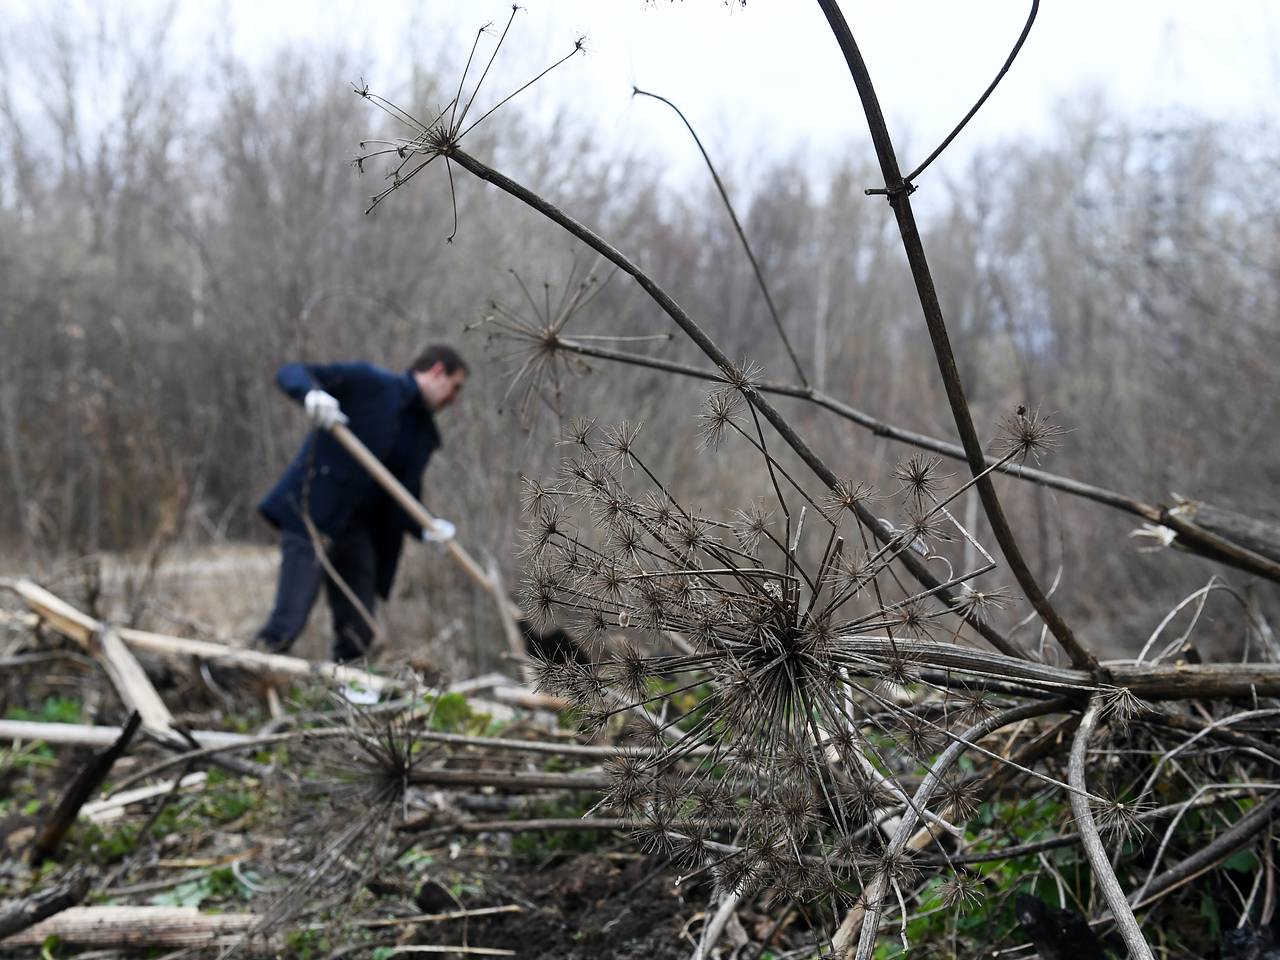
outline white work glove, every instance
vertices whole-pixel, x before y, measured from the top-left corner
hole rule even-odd
[[[346,424],[349,420],[342,412],[337,399],[322,389],[313,389],[304,396],[304,407],[308,417],[315,425],[328,429],[339,423]]]
[[[428,543],[445,543],[453,539],[456,533],[456,528],[454,524],[446,520],[436,518],[433,525],[424,526],[422,532],[422,541]]]

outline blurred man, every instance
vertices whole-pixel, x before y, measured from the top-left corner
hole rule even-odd
[[[441,445],[433,415],[452,404],[466,380],[468,368],[454,348],[432,344],[421,353],[406,372],[398,375],[363,362],[322,365],[286,364],[276,375],[279,388],[304,407],[310,421],[316,426],[280,480],[259,505],[260,513],[281,532],[281,564],[274,608],[257,636],[256,644],[272,652],[286,652],[304,628],[323,582],[333,621],[332,659],[342,663],[367,654],[375,634],[370,620],[377,598],[389,595],[405,534],[432,541],[451,537],[453,525],[438,520],[435,530],[423,530],[374,480],[327,430],[337,423],[345,424],[416,498],[420,496],[422,474],[433,451]],[[305,517],[324,546],[326,559],[360,605],[324,571]]]

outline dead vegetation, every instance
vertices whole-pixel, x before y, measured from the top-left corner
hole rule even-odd
[[[565,413],[562,379],[608,361],[715,383],[701,411],[699,459],[729,511],[705,509],[663,470],[673,444],[629,419],[564,418],[558,470],[526,481],[521,608],[467,555],[453,557],[493,596],[504,635],[489,646],[519,653],[517,617],[570,626],[583,649],[447,684],[437,663],[396,663],[392,644],[374,669],[340,668],[137,628],[174,525],[161,523],[116,618],[82,610],[27,580],[12,580],[3,636],[5,784],[3,952],[394,957],[414,953],[540,957],[897,957],[919,949],[938,956],[1148,957],[1265,956],[1274,926],[1280,658],[1263,607],[1244,574],[1271,590],[1280,579],[1275,525],[1190,499],[1166,506],[1047,470],[1064,430],[1026,395],[1010,409],[997,438],[980,436],[910,198],[934,156],[903,176],[865,64],[836,3],[819,0],[866,114],[884,184],[865,191],[889,201],[958,445],[867,415],[811,384],[736,212],[732,218],[796,382],[767,379],[757,358],[738,358],[644,266],[573,213],[481,157],[474,130],[528,85],[472,111],[501,41],[464,70],[453,97],[420,118],[360,83],[355,93],[389,113],[403,135],[367,140],[356,166],[391,164],[372,204],[384,207],[430,163],[447,169],[454,239],[463,172],[559,227],[633,285],[707,358],[703,367],[620,350],[614,336],[565,332],[598,308],[596,275],[571,275],[555,308],[549,284],[518,308],[494,302],[486,324],[512,360],[506,393],[526,427],[540,406]],[[1137,518],[1167,564],[1175,544],[1215,567],[1212,579],[1135,632],[1130,619],[1073,624],[1050,566],[1023,554],[1024,531],[1005,511],[1015,479]],[[897,460],[879,487],[834,465],[825,414],[919,449]],[[1234,603],[1219,620],[1243,656],[1211,663],[1194,636],[1210,597]],[[669,339],[648,320],[630,339]],[[1035,3],[999,81],[1034,23]],[[939,455],[968,469],[951,475]]]

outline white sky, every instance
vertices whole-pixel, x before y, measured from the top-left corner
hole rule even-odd
[[[817,4],[808,0],[749,0],[745,8],[715,0],[525,0],[490,93],[504,93],[585,33],[591,55],[571,61],[528,92],[542,109],[572,103],[606,136],[623,143],[654,143],[682,158],[692,149],[674,117],[656,101],[631,101],[632,83],[665,95],[679,103],[716,156],[744,163],[753,156],[807,147],[821,154],[868,141],[853,87]],[[1014,68],[964,136],[953,164],[977,144],[1006,136],[1046,134],[1058,101],[1094,84],[1118,107],[1139,111],[1184,107],[1218,117],[1280,116],[1280,3],[1262,0],[1043,0],[1037,23]],[[911,4],[845,0],[842,6],[873,74],[882,103],[899,136],[910,135],[903,166],[946,134],[994,75],[1024,23],[1027,0],[917,0]],[[232,19],[236,47],[254,58],[286,37],[352,45],[369,53],[368,77],[375,81],[405,57],[406,44],[429,54],[442,48],[464,53],[477,26],[489,19],[504,24],[511,4],[489,0],[220,0]],[[178,30],[189,37],[212,29],[214,4],[187,3],[180,7]]]
[[[632,83],[665,95],[680,104],[719,163],[743,174],[758,160],[807,148],[820,161],[850,147],[871,149],[853,87],[817,4],[809,0],[749,0],[745,8],[718,0],[526,0],[481,101],[507,93],[586,34],[590,56],[575,58],[522,96],[526,104],[548,114],[561,106],[580,115],[613,145],[652,147],[668,157],[679,175],[695,173],[700,167],[679,121],[660,103],[630,98]],[[1185,108],[1224,119],[1280,116],[1280,3],[1266,0],[1043,0],[1036,26],[1012,71],[942,164],[955,171],[975,146],[1008,137],[1046,135],[1061,101],[1094,86],[1118,109],[1150,113]],[[902,167],[909,168],[948,131],[992,78],[1024,23],[1028,0],[918,0],[910,4],[843,0],[843,8],[867,60],[897,139]],[[347,49],[373,88],[391,93],[412,59],[462,60],[478,26],[489,20],[505,24],[511,3],[489,0],[175,0],[174,35],[180,57],[199,58],[229,23],[231,47],[250,62],[261,62],[276,46],[295,41]],[[63,9],[153,12],[169,0],[69,0]],[[0,0],[0,29],[12,14],[20,24],[52,0]],[[354,76],[332,78],[344,87]]]

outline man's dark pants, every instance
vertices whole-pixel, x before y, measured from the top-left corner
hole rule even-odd
[[[344,662],[359,658],[369,650],[373,639],[371,626],[337,583],[329,578],[319,560],[308,537],[289,531],[281,531],[281,565],[274,607],[268,620],[258,633],[258,642],[273,652],[286,652],[304,629],[322,583],[325,587],[333,622],[333,661]],[[353,523],[347,531],[334,539],[327,552],[328,561],[369,613],[373,612],[376,600],[376,557],[372,537],[367,526]]]

